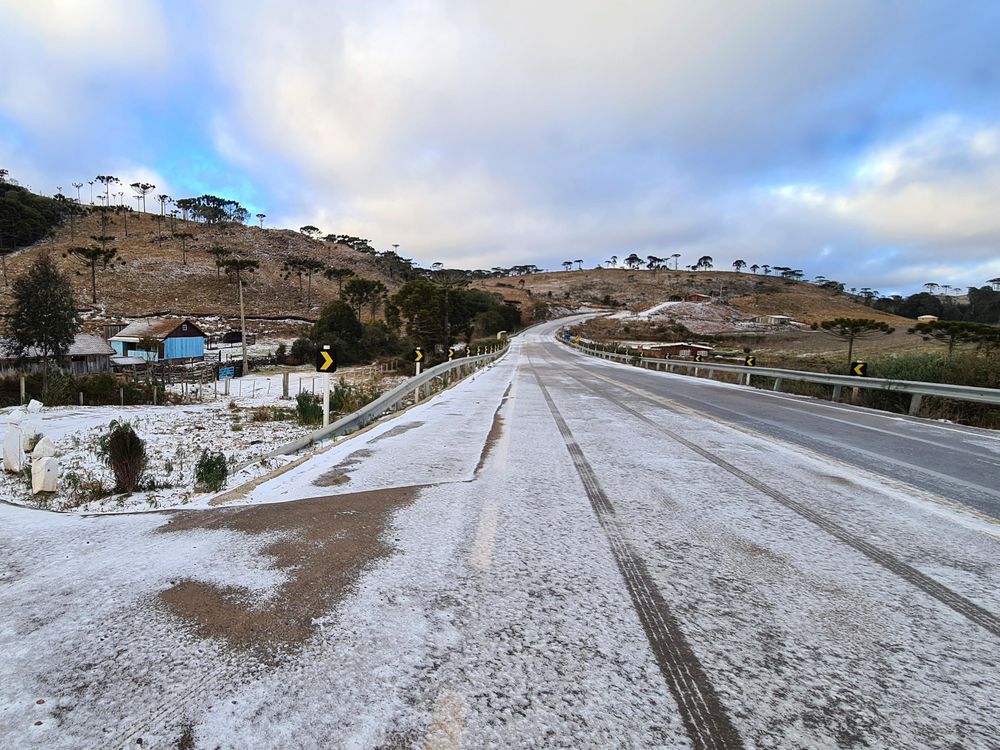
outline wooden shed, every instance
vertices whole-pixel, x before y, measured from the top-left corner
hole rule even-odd
[[[110,359],[115,351],[101,337],[88,334],[77,334],[66,355],[52,362],[55,367],[74,375],[96,374],[110,371]],[[6,374],[14,372],[33,372],[41,369],[41,356],[36,350],[29,350],[19,361],[7,353],[6,342],[0,341],[0,372]]]

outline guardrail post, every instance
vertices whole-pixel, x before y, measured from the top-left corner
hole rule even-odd
[[[921,406],[922,400],[922,394],[913,394],[911,398],[908,414],[911,416],[916,416],[919,412]]]
[[[835,402],[840,402],[842,393],[842,385],[835,385],[833,388],[833,392],[831,400]]]
[[[781,391],[782,381],[783,383],[782,378],[776,378],[772,389],[774,391]]]

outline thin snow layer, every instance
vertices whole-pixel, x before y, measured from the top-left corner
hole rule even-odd
[[[203,530],[182,534],[155,534],[165,517],[157,514],[83,518],[0,505],[0,654],[0,746],[14,748],[42,747],[69,748],[122,747],[134,728],[143,726],[151,715],[167,722],[175,709],[202,694],[202,686],[245,671],[242,663],[218,643],[199,639],[164,610],[155,595],[183,578],[220,586],[242,588],[262,602],[285,578],[272,568],[272,559],[258,551],[278,538],[274,535],[247,536],[227,530]]]
[[[32,496],[26,478],[0,472],[0,500],[32,506],[44,503],[46,508],[84,513],[136,511],[176,507],[206,499],[204,495],[195,491],[195,464],[205,448],[223,453],[230,467],[230,488],[264,475],[288,462],[285,457],[265,458],[273,450],[304,435],[308,429],[291,419],[257,421],[252,410],[267,407],[295,408],[294,398],[299,392],[321,393],[323,378],[310,370],[289,372],[289,399],[282,399],[282,372],[262,373],[202,386],[201,393],[193,389],[187,395],[205,402],[166,406],[142,406],[46,407],[31,419],[35,430],[54,441],[61,468],[61,478],[56,496]],[[145,442],[148,460],[145,478],[154,480],[158,489],[139,491],[128,497],[119,495],[86,501],[84,489],[88,483],[101,482],[109,489],[113,484],[113,476],[98,454],[98,440],[112,421],[129,422]],[[372,367],[346,369],[334,376],[352,382],[375,382]],[[378,379],[380,389],[388,389],[404,379],[396,376]],[[11,409],[0,414],[0,434],[6,431]],[[171,389],[179,393],[182,387],[174,384]]]
[[[629,511],[632,540],[680,612],[688,634],[746,735],[760,746],[821,748],[866,743],[877,746],[914,747],[988,746],[995,737],[1000,676],[995,637],[765,495],[568,378],[558,375],[550,385],[585,455],[600,463],[601,482],[617,507]],[[662,425],[709,450],[989,610],[1000,611],[997,527],[972,529],[931,502],[915,503],[907,488],[728,427],[691,413],[674,414],[625,395],[624,400]]]
[[[539,373],[614,509],[614,524],[645,565],[747,747],[995,747],[1000,682],[996,638],[764,494],[588,389],[546,361],[552,324],[519,338],[504,360],[451,390],[308,461],[311,471],[278,477],[252,502],[420,484],[414,500],[395,514],[383,539],[395,552],[362,571],[354,589],[322,616],[306,642],[267,666],[215,639],[204,639],[167,611],[157,595],[178,579],[192,578],[223,587],[243,586],[252,601],[265,601],[283,579],[261,552],[273,539],[211,528],[158,535],[163,514],[80,518],[0,506],[0,723],[4,747],[53,747],[174,747],[183,733],[197,748],[390,747],[690,747],[677,707],[657,667],[604,533],[534,377]],[[910,495],[908,488],[687,412],[673,412],[611,390],[637,410],[762,480],[995,613],[998,609],[998,542],[986,529],[958,523],[959,513]],[[502,431],[477,473],[494,410],[501,402]],[[317,493],[313,480],[347,476]]]
[[[519,377],[502,416],[508,429],[539,440],[500,441],[476,483],[440,485],[422,490],[417,502],[397,515],[390,535],[398,551],[363,577],[358,593],[322,623],[322,630],[299,660],[234,694],[234,704],[220,704],[195,730],[204,747],[240,748],[252,737],[260,747],[331,746],[350,748],[421,745],[426,738],[457,733],[466,747],[689,747],[676,712],[649,653],[644,634],[579,481],[537,392],[523,396],[524,377]]]
[[[480,458],[497,409],[514,368],[515,357],[508,356],[470,376],[442,394],[415,406],[395,418],[388,419],[354,438],[339,442],[313,459],[254,488],[239,503],[278,502],[369,490],[469,481]]]

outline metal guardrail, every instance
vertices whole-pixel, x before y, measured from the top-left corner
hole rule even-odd
[[[560,338],[559,340],[590,355],[656,370],[669,372],[675,369],[693,370],[695,375],[704,370],[711,376],[716,371],[733,373],[743,376],[762,376],[776,379],[772,389],[779,392],[783,381],[806,382],[833,386],[832,401],[840,401],[843,387],[871,389],[909,394],[911,398],[908,413],[914,417],[919,411],[923,397],[928,396],[968,401],[1000,406],[1000,389],[864,377],[761,367],[752,367],[714,362],[697,362],[671,359],[649,358],[600,350]]]
[[[385,413],[398,410],[407,396],[413,393],[415,403],[431,395],[433,380],[441,379],[446,384],[453,382],[452,373],[458,372],[459,380],[486,365],[503,357],[510,348],[507,342],[500,350],[482,355],[465,357],[431,367],[401,384],[360,409],[339,419],[328,426],[315,431],[297,440],[280,446],[266,455],[270,457],[295,453],[321,440],[346,434],[362,428],[375,421]]]

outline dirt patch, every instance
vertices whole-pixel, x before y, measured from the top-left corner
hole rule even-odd
[[[312,484],[315,486],[335,486],[345,484],[350,481],[349,472],[355,467],[360,464],[362,460],[373,455],[371,450],[366,449],[362,449],[352,453],[343,461],[318,477]]]
[[[395,427],[380,435],[368,441],[369,445],[374,444],[382,440],[400,435],[423,425],[424,423],[420,421],[409,423]]]
[[[511,382],[507,387],[502,397],[501,401],[494,414],[491,428],[485,443],[479,460],[473,474],[478,475],[484,466],[490,454],[499,438],[502,433],[503,421],[500,412],[507,400],[512,384]]]
[[[283,538],[262,550],[277,559],[275,565],[289,575],[288,579],[262,607],[245,590],[237,587],[222,588],[196,581],[181,581],[159,595],[172,613],[192,624],[203,637],[225,638],[232,646],[253,651],[267,661],[290,647],[300,644],[314,631],[314,619],[330,612],[348,591],[366,566],[392,552],[381,539],[392,513],[413,501],[418,487],[364,492],[251,507],[175,512],[160,532],[171,533],[216,526],[252,535],[284,531]]]

